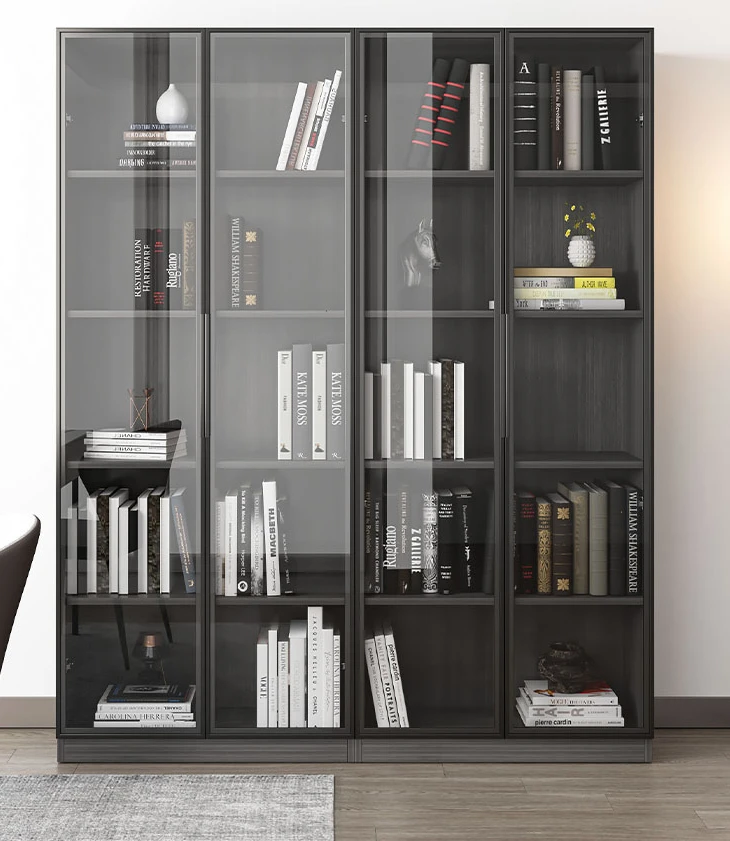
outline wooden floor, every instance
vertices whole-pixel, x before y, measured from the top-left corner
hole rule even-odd
[[[654,763],[650,765],[324,765],[309,766],[257,765],[60,765],[55,762],[55,740],[51,730],[0,730],[0,773],[333,773],[336,778],[336,841],[474,841],[542,838],[557,839],[632,841],[638,839],[682,841],[730,839],[730,730],[659,731],[654,745]]]

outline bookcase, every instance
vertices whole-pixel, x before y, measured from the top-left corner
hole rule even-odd
[[[651,30],[63,30],[59,31],[59,245],[58,756],[65,761],[649,761],[653,731],[652,617],[653,613],[653,304],[653,43]],[[537,593],[523,583],[515,494],[526,491],[541,499],[564,483],[613,481],[638,488],[643,500],[639,588],[609,595]],[[612,156],[577,170],[525,164],[517,101],[527,68],[575,68],[585,76],[602,67],[609,92]],[[316,607],[339,644],[339,717],[322,726],[261,726],[258,641],[263,630],[307,622]],[[579,643],[620,698],[624,727],[526,727],[514,706],[520,685],[538,676],[537,661],[556,640]],[[467,498],[475,565],[436,571],[432,592],[420,584],[431,572],[427,550],[411,563],[406,583],[384,588],[379,577],[403,572],[382,567],[373,581],[374,500],[384,530],[426,505],[461,504]],[[529,309],[513,290],[525,269],[569,268],[563,218],[573,204],[595,213],[595,267],[606,267],[625,309]],[[342,368],[343,439],[328,426],[328,447],[281,434],[282,369],[313,353]],[[106,687],[148,683],[146,668],[176,687],[196,686],[186,726],[143,727],[103,720],[98,704]],[[297,87],[331,77],[342,72],[316,167],[276,169]],[[392,399],[433,400],[437,382],[452,382],[453,415],[444,414],[455,458],[438,430],[413,428],[415,458],[386,447],[379,394],[386,376]],[[392,629],[408,714],[408,727],[379,727],[364,651],[382,626]],[[430,124],[448,131],[444,148],[413,143],[432,80],[459,99],[452,122]],[[271,596],[254,569],[259,515],[278,534],[281,579]],[[144,438],[104,440],[105,430],[153,427],[176,419],[180,428],[160,433],[177,454],[153,460]],[[180,253],[179,278],[145,298],[144,257]],[[157,98],[172,84],[185,99],[185,119],[156,117]],[[144,586],[139,539],[145,531],[151,568],[169,569],[170,582]],[[480,94],[483,122],[479,151],[470,147],[470,102]],[[409,397],[391,389],[408,363],[422,376]],[[119,549],[116,507],[127,502],[130,544]],[[225,578],[226,550],[235,561],[245,544],[250,567]],[[148,141],[155,123],[180,131]],[[540,75],[538,99],[555,93]],[[468,74],[483,65],[480,92]],[[298,393],[285,392],[295,413]]]

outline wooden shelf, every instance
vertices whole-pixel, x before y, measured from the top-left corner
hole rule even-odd
[[[365,318],[408,319],[494,319],[494,310],[367,310],[365,313]]]
[[[445,459],[412,459],[407,460],[401,459],[373,459],[364,461],[365,469],[386,469],[405,470],[422,469],[445,470],[461,469],[476,470],[491,470],[495,467],[493,458],[453,460]]]
[[[345,310],[251,310],[247,311],[243,310],[216,310],[216,318],[231,318],[235,319],[239,318],[268,320],[269,319],[341,319],[345,318]]]
[[[519,170],[514,173],[515,186],[579,185],[625,185],[640,182],[643,178],[643,170],[575,171]]]
[[[585,606],[643,606],[643,596],[601,596],[579,595],[560,596],[535,594],[529,595],[516,595],[514,599],[515,605],[546,606],[556,605]]]
[[[369,595],[365,596],[365,605],[370,607],[383,606],[428,606],[441,607],[458,605],[463,606],[493,606],[495,602],[495,596],[481,593],[465,593],[451,595],[435,594],[389,595],[391,594]]]
[[[515,469],[552,469],[569,470],[573,469],[582,470],[586,469],[599,470],[604,469],[619,470],[638,470],[643,468],[643,460],[628,453],[622,452],[607,452],[565,453],[517,453],[515,457]]]

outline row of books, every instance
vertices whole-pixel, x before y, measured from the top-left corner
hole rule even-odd
[[[532,58],[520,57],[516,59],[514,90],[514,167],[519,170],[610,170],[612,166],[612,134],[608,91],[603,67],[597,66],[590,73],[537,62]]]
[[[332,627],[324,624],[322,606],[309,606],[306,620],[293,620],[289,623],[273,623],[260,627],[256,650],[256,715],[257,727],[300,728],[339,728],[341,724],[341,673],[343,668],[340,632]]]
[[[617,297],[616,280],[611,267],[572,268],[568,267],[528,267],[530,268],[514,268],[513,289],[514,310],[625,310],[625,299]],[[489,308],[494,310],[494,301],[490,299]]]
[[[127,685],[110,684],[105,689],[97,705],[94,720],[94,727],[99,728],[125,727],[144,728],[194,728],[196,724],[193,708],[196,686],[131,684]]]
[[[164,124],[132,123],[129,128],[123,132],[124,155],[119,158],[118,165],[120,169],[153,169],[196,168],[196,126],[192,124],[168,125]]]
[[[382,626],[378,625],[366,631],[364,646],[365,658],[375,713],[377,727],[409,727],[409,722],[404,694],[402,677],[399,665],[393,630],[390,622],[384,622]]]
[[[548,682],[544,680],[525,680],[516,699],[516,709],[523,724],[528,727],[624,727],[624,720],[616,693],[606,683],[596,682],[588,685],[583,691],[574,693],[560,693],[550,690]]]
[[[169,428],[166,423],[157,427],[151,427],[146,430],[128,430],[120,428],[109,428],[87,431],[84,441],[84,458],[95,460],[168,461],[187,455],[187,434],[183,428]]]
[[[345,346],[341,344],[328,344],[325,349],[312,349],[312,344],[294,344],[292,349],[280,350],[277,355],[277,431],[278,437],[277,456],[278,460],[344,460],[346,453],[345,418],[346,397]]]
[[[470,64],[462,59],[447,60],[439,58],[434,61],[431,80],[427,83],[415,121],[406,165],[408,169],[442,168],[446,158],[446,153],[452,143],[461,103],[467,89],[467,78],[469,83],[468,141],[469,145],[468,161],[470,170],[480,171],[491,169],[490,130],[490,64]]]
[[[196,305],[196,224],[194,220],[186,220],[181,228],[135,228],[133,242],[133,293],[135,310],[194,310]]]
[[[467,487],[422,490],[415,487],[416,480],[390,488],[381,474],[373,474],[365,490],[364,505],[365,592],[375,594],[447,594],[475,592],[494,593],[494,503],[492,491],[474,493]]]
[[[337,70],[332,78],[309,83],[303,82],[298,83],[276,166],[276,171],[295,170],[316,170],[332,114],[343,71]]]
[[[229,216],[230,270],[230,309],[235,310],[254,310],[261,308],[262,300],[263,235],[260,228],[247,225],[243,216]]]
[[[82,481],[69,482],[62,490],[62,516],[65,532],[63,543],[66,547],[67,593],[72,596],[82,591],[83,554],[81,545],[84,535],[82,523],[86,520],[85,589],[87,594],[112,594],[127,595],[131,592],[146,593],[170,594],[175,563],[179,558],[186,593],[196,593],[196,571],[183,497],[185,489],[147,488],[134,500],[127,488],[111,486],[88,493]]]
[[[622,485],[609,479],[596,482],[576,482],[558,483],[557,492],[538,496],[529,491],[517,491],[514,503],[514,540],[515,590],[522,594],[615,596],[638,595],[641,591],[642,560],[643,492],[630,485]]]
[[[415,371],[413,362],[396,359],[381,363],[379,373],[366,372],[364,376],[364,458],[369,459],[450,459],[463,460],[465,456],[465,362],[451,359],[429,361],[425,372]]]

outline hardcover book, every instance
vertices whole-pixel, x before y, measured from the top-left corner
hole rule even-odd
[[[399,498],[397,492],[387,491],[385,495],[385,509],[383,541],[383,594],[397,594],[399,590],[398,563],[399,527]]]
[[[466,487],[459,487],[453,489],[456,512],[456,526],[457,530],[459,562],[456,573],[457,590],[461,592],[480,592],[483,577],[484,545],[476,539],[474,531],[478,520],[475,515],[476,511],[476,502],[470,489]]]
[[[328,103],[333,80],[329,79],[325,79],[321,90],[320,95],[315,107],[314,118],[310,127],[308,134],[303,142],[303,152],[301,160],[301,170],[307,170],[313,168],[311,165],[314,152],[320,138],[325,113]]]
[[[278,545],[280,580],[280,587],[284,595],[292,595],[295,591],[291,560],[289,554],[287,532],[288,534],[289,514],[288,501],[286,497],[278,497],[277,502],[278,530]]]
[[[419,493],[410,499],[411,491],[406,489],[406,496],[408,497],[409,533],[409,549],[410,561],[409,592],[419,594],[423,591],[424,539],[424,528],[422,507],[420,503],[422,495]]]
[[[238,546],[239,532],[238,516],[239,512],[239,492],[237,488],[225,495],[224,551],[225,555],[224,576],[224,595],[229,598],[237,595]]]
[[[557,490],[573,504],[573,593],[579,595],[589,594],[589,547],[588,492],[585,487],[577,483],[559,483]]]
[[[551,97],[551,86],[550,65],[546,63],[539,63],[537,69],[538,94],[537,105],[537,134],[538,170],[550,170],[552,145],[551,130],[551,113],[550,109]]]
[[[516,585],[517,592],[523,594],[532,594],[536,592],[537,582],[537,502],[534,494],[528,491],[518,491],[515,495],[515,563]]]
[[[196,237],[196,220],[186,220],[183,224],[183,310],[195,310],[196,306],[197,242]]]
[[[275,481],[263,481],[262,486],[262,494],[264,525],[266,580],[266,595],[271,596],[281,596],[281,578],[279,560],[279,546],[277,494],[277,486]]]
[[[196,593],[196,574],[193,550],[190,540],[190,533],[188,528],[183,495],[185,488],[179,488],[170,496],[170,503],[172,523],[176,536],[179,555],[186,593],[191,594]]]
[[[311,344],[294,344],[292,354],[293,428],[292,438],[293,454],[295,460],[311,460],[312,438],[311,403],[312,349]]]
[[[279,708],[278,699],[279,682],[278,679],[278,646],[279,628],[278,623],[272,623],[267,626],[268,646],[267,644],[268,657],[267,670],[268,678],[267,682],[268,688],[268,727],[278,727],[278,712]]]
[[[289,727],[289,650],[288,629],[284,624],[279,630],[280,635],[277,644],[277,655],[278,683],[277,696],[278,718],[277,726],[285,728]]]
[[[585,486],[588,493],[589,543],[589,593],[593,596],[604,596],[608,594],[608,501],[607,492],[593,483],[586,482]]]
[[[263,504],[262,490],[253,492],[253,502],[251,520],[251,595],[256,596],[266,596],[265,541],[264,537]]]
[[[289,626],[289,665],[290,669],[289,682],[289,690],[290,706],[289,723],[291,727],[298,728],[306,727],[306,698],[307,676],[306,662],[307,650],[307,620],[292,620]]]
[[[149,495],[148,502],[147,536],[148,564],[148,593],[160,593],[161,555],[161,513],[160,508],[161,498],[166,489],[161,486],[154,489]]]
[[[371,460],[375,458],[374,442],[375,442],[374,430],[377,423],[375,413],[374,388],[375,381],[373,373],[369,372],[364,372],[363,379],[363,456],[364,460]]]
[[[573,592],[573,504],[561,494],[553,493],[546,496],[552,504],[552,589],[553,595],[568,596]]]
[[[332,628],[326,626],[322,628],[321,641],[322,683],[323,688],[321,710],[321,726],[331,728],[334,724],[334,632]]]
[[[595,108],[594,104],[595,90],[595,80],[593,74],[583,74],[581,85],[581,140],[582,170],[591,170],[595,168],[594,158],[595,144]]]
[[[128,500],[129,494],[128,489],[117,489],[108,499],[108,526],[109,548],[109,593],[119,593],[119,574],[120,570],[119,553],[120,540],[119,529],[120,517],[119,519],[120,507]]]
[[[322,714],[322,679],[321,640],[323,624],[323,610],[321,606],[310,606],[307,610],[307,667],[308,671],[307,696],[307,726],[312,728],[321,726]]]
[[[392,625],[389,620],[383,623],[383,630],[386,650],[397,708],[399,726],[405,728],[409,727],[409,720],[406,705],[402,678],[400,670]]]
[[[612,137],[611,120],[609,106],[609,94],[605,78],[604,68],[600,66],[594,67],[596,115],[596,161],[600,161],[602,170],[610,170],[612,166]]]
[[[429,361],[428,366],[429,373],[432,379],[433,411],[432,421],[433,435],[433,459],[442,459],[442,375],[443,369],[441,361]]]
[[[165,256],[164,280],[169,309],[174,310],[183,310],[183,230],[179,228],[170,228],[167,232],[167,245]]]
[[[626,595],[627,589],[627,535],[626,488],[611,480],[601,481],[600,486],[606,490],[608,499],[608,594],[618,596]]]
[[[614,691],[606,684],[602,682],[594,682],[581,692],[566,694],[557,693],[548,688],[548,682],[544,680],[524,680],[525,692],[533,706],[618,706],[618,698]]]
[[[490,64],[471,64],[469,74],[469,169],[473,171],[484,171],[490,169],[490,129],[491,125],[490,108]]]
[[[522,56],[515,59],[514,102],[514,124],[513,128],[514,142],[514,169],[519,170],[533,170],[537,167],[538,111],[537,68],[533,59]]]
[[[215,557],[215,596],[223,596],[225,592],[225,567],[226,545],[226,505],[225,500],[220,500],[215,502],[215,526],[214,535]]]
[[[431,140],[433,151],[432,163],[435,170],[443,168],[448,150],[452,142],[460,105],[464,92],[469,71],[469,63],[462,59],[456,58],[453,63],[447,80]]]
[[[564,143],[563,136],[563,80],[561,67],[551,67],[551,106],[552,166],[552,170],[563,170]]]
[[[537,537],[538,541],[537,556],[537,593],[542,594],[552,594],[552,510],[551,503],[543,497],[538,497],[536,501],[537,521]]]
[[[130,591],[129,585],[130,559],[133,544],[133,537],[136,533],[136,519],[137,505],[134,500],[128,500],[120,506],[119,511],[118,534],[119,534],[118,555],[119,560],[118,575],[119,595],[128,595]]]
[[[308,170],[316,170],[318,166],[326,135],[331,119],[338,90],[342,75],[342,70],[337,70],[334,75],[331,86],[328,92],[320,127],[317,134],[316,143],[313,149],[309,150],[309,159],[305,154],[304,168]]]
[[[411,575],[412,561],[410,553],[410,497],[408,487],[400,486],[397,496],[397,503],[398,507],[397,518],[398,529],[397,538],[397,556],[396,565],[398,578],[397,589],[398,594],[406,594],[411,592]]]
[[[240,276],[241,294],[244,310],[252,310],[260,308],[262,303],[261,293],[262,283],[262,257],[263,253],[262,232],[260,228],[253,228],[247,227],[243,233],[243,242],[241,252],[241,272]]]
[[[439,590],[438,543],[438,495],[432,492],[422,493],[423,543],[423,594],[437,594]]]
[[[386,707],[382,681],[375,640],[371,632],[367,632],[364,641],[364,649],[366,666],[370,685],[376,723],[378,727],[390,727]]]
[[[287,167],[287,163],[289,156],[305,98],[307,90],[307,84],[303,82],[299,82],[295,94],[294,99],[285,131],[279,156],[276,166],[276,171],[284,171]]]
[[[277,398],[278,406],[277,421],[278,439],[277,456],[278,460],[292,460],[292,350],[282,350],[277,353]]]
[[[113,591],[110,585],[110,498],[118,489],[114,487],[103,489],[96,499],[96,592],[107,594]]]
[[[406,163],[406,169],[431,169],[432,151],[431,143],[449,73],[450,63],[444,59],[437,58],[434,62],[430,81],[427,83],[416,118]]]
[[[327,440],[327,459],[332,460],[344,460],[347,453],[346,438],[345,411],[347,395],[345,347],[344,343],[327,344],[326,352],[327,358],[327,428],[326,432]]]
[[[315,94],[317,83],[313,82],[306,85],[305,95],[299,115],[291,147],[286,165],[286,170],[294,170],[296,167],[296,163],[301,148],[308,119],[311,111],[312,103]]]
[[[484,571],[482,589],[485,594],[494,594],[495,590],[495,559],[496,549],[495,522],[496,518],[495,501],[495,495],[494,490],[490,488],[485,492],[485,548]]]
[[[320,101],[325,82],[321,80],[316,83],[312,98],[312,101],[304,125],[301,142],[299,147],[293,169],[302,170],[305,153],[307,149],[309,140],[311,136],[311,132],[315,119],[316,112]]]
[[[451,594],[457,592],[454,575],[458,554],[458,549],[455,514],[454,496],[450,489],[441,489],[437,491],[438,501],[438,592],[442,594]]]
[[[448,359],[440,359],[441,369],[441,458],[446,459],[455,459],[455,454],[454,446],[455,412],[454,379],[454,360]]]
[[[230,308],[233,310],[241,309],[241,232],[244,226],[244,221],[242,217],[238,216],[229,216],[230,236]]]
[[[569,171],[576,171],[581,169],[581,155],[582,151],[581,136],[581,70],[567,70],[563,71],[564,93],[564,130],[563,134],[564,140],[564,170]]]
[[[133,286],[135,310],[142,311],[152,308],[152,235],[149,229],[143,228],[136,228],[134,233],[133,250]]]
[[[316,460],[325,460],[327,456],[327,430],[328,424],[327,401],[328,384],[327,379],[327,356],[326,351],[313,350],[312,355],[312,399],[311,404],[312,426],[312,448],[311,459]]]
[[[237,574],[236,591],[238,596],[245,596],[250,595],[251,587],[251,532],[250,527],[251,505],[251,487],[247,484],[243,484],[240,489],[239,496],[239,510],[238,527],[239,531],[238,546]]]
[[[268,628],[262,627],[259,631],[256,649],[256,695],[257,727],[268,727]]]
[[[385,706],[385,711],[388,721],[389,727],[399,727],[399,719],[395,694],[392,679],[388,655],[386,648],[385,639],[382,627],[374,627],[374,634],[375,647],[383,690],[383,694]]]
[[[640,591],[640,515],[642,507],[641,501],[642,495],[640,491],[634,487],[626,485],[626,520],[627,542],[627,595],[637,595]]]
[[[152,238],[152,290],[151,309],[156,310],[170,310],[170,298],[167,283],[167,276],[168,258],[170,246],[170,230],[166,228],[152,228],[151,232]]]

